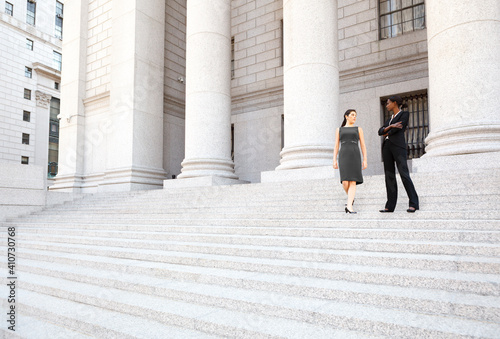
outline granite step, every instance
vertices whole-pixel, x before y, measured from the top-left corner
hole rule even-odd
[[[426,230],[404,229],[381,229],[338,228],[334,229],[318,228],[289,228],[256,227],[217,227],[197,226],[183,227],[165,226],[162,232],[150,232],[146,230],[133,232],[90,230],[85,231],[85,238],[96,239],[132,239],[158,241],[168,240],[176,236],[211,236],[230,237],[269,238],[277,237],[294,239],[299,238],[320,240],[337,239],[373,239],[382,240],[456,242],[495,243],[500,243],[500,230],[493,231],[473,230]],[[52,235],[57,236],[76,238],[82,236],[82,232],[69,230],[64,231],[51,229],[32,229],[25,233],[21,228],[17,235],[22,239],[36,238],[41,240],[46,239]]]
[[[347,281],[358,283],[391,285],[405,287],[436,289],[454,292],[493,296],[500,296],[500,276],[493,274],[454,272],[438,271],[402,268],[331,263],[325,263],[294,260],[226,256],[202,255],[169,256],[168,253],[160,254],[143,249],[129,249],[122,251],[113,248],[108,250],[102,250],[99,254],[113,258],[124,258],[138,260],[144,262],[153,261],[160,262],[164,265],[179,265],[203,268],[218,268],[228,270],[240,270],[257,273],[267,273],[288,275],[292,277],[311,277]],[[35,260],[44,260],[65,263],[67,259],[45,255],[31,256],[24,254],[23,258]]]
[[[406,211],[392,213],[393,218],[367,219],[363,217],[352,218],[341,214],[341,218],[333,218],[320,220],[314,219],[253,219],[249,218],[243,219],[201,219],[197,218],[185,219],[154,219],[132,220],[120,220],[113,223],[109,220],[91,223],[87,220],[82,220],[69,222],[64,220],[55,222],[49,218],[37,221],[22,219],[18,221],[5,222],[4,225],[18,227],[22,229],[65,229],[69,230],[80,229],[84,232],[88,230],[133,231],[141,231],[162,232],[170,227],[181,227],[187,229],[194,227],[251,227],[298,228],[329,228],[333,229],[342,228],[364,229],[368,230],[380,228],[389,229],[441,230],[486,231],[499,231],[499,220],[440,220],[436,222],[432,220],[412,219],[400,219],[399,215],[406,215]]]
[[[214,306],[221,306],[228,309],[265,313],[274,306],[289,307],[289,302],[294,300],[295,307],[304,309],[303,304],[312,304],[312,310],[328,301],[335,301],[341,309],[354,307],[350,304],[354,302],[363,307],[377,307],[376,312],[382,312],[394,310],[405,310],[413,314],[423,314],[446,315],[464,321],[471,317],[475,320],[494,322],[499,319],[498,297],[490,297],[448,292],[446,296],[427,290],[408,288],[404,289],[390,286],[350,284],[315,278],[291,279],[274,274],[248,276],[248,273],[234,270],[223,272],[209,268],[201,271],[201,276],[193,281],[189,271],[167,271],[171,266],[160,268],[171,274],[166,280],[156,269],[153,275],[141,272],[147,268],[154,268],[159,263],[151,263],[147,266],[134,264],[125,260],[115,260],[112,268],[101,265],[107,260],[90,256],[74,257],[75,260],[88,259],[97,263],[93,266],[85,267],[53,262],[42,262],[35,260],[24,260],[21,271],[74,281],[93,284],[152,295],[161,295],[168,299]],[[265,303],[261,306],[257,305],[248,305],[252,303]],[[133,266],[137,267],[136,271],[128,268]],[[236,281],[244,282],[235,286]],[[266,285],[272,288],[265,289]]]
[[[83,283],[29,273],[25,273],[25,282],[22,288],[30,297],[37,296],[41,299],[47,299],[53,302],[56,298],[100,308],[95,316],[99,316],[101,309],[132,316],[141,319],[146,318],[164,324],[202,332],[219,337],[258,338],[344,338],[370,337],[369,332],[370,326],[380,333],[384,331],[392,331],[398,333],[408,332],[427,333],[440,333],[437,331],[417,329],[406,326],[394,329],[395,326],[386,326],[382,329],[377,329],[381,324],[370,321],[357,321],[367,327],[366,335],[361,331],[351,331],[347,329],[343,317],[333,314],[318,319],[310,315],[311,321],[322,322],[318,324],[306,322],[303,316],[293,314],[295,310],[291,309],[279,310],[286,315],[274,315],[253,313],[249,316],[245,310],[226,309],[216,306],[211,306],[168,299],[164,296],[156,294],[148,294],[129,291],[112,287],[103,287],[88,283]],[[330,322],[325,324],[325,319]]]
[[[144,250],[149,251],[155,255],[163,255],[178,258],[189,258],[207,256],[215,258],[223,258],[228,256],[250,258],[294,260],[308,262],[330,263],[374,266],[445,271],[454,272],[495,274],[500,271],[500,259],[486,256],[472,255],[459,255],[419,253],[407,253],[354,250],[343,250],[294,248],[278,246],[252,246],[217,244],[206,244],[202,247],[198,244],[167,241],[128,241],[97,239],[93,242],[83,240],[65,241],[58,239],[51,239],[44,241],[38,239],[30,241],[21,237],[24,248],[29,249],[82,254],[103,253],[100,255],[115,255],[116,251],[120,257],[135,257],[135,252]]]

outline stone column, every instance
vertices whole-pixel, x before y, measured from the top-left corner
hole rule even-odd
[[[231,66],[230,0],[187,0],[186,72],[186,119],[185,158],[182,164],[182,172],[178,177],[179,179],[205,177],[216,177],[230,179],[236,179],[234,172],[234,164],[231,158],[231,96],[230,92]]]
[[[50,113],[50,103],[52,96],[49,94],[36,90],[35,95],[37,108],[36,111],[36,120],[37,118],[36,128],[35,159],[34,164],[40,166],[44,169],[44,182],[46,183],[47,179],[48,159],[49,137]],[[43,187],[47,187],[45,183]]]
[[[338,113],[339,89],[337,6],[337,0],[284,0],[284,112],[284,147],[281,153],[282,160],[276,170],[304,168],[323,166],[331,166],[334,143],[335,130],[334,121]]]
[[[427,144],[425,157],[442,156],[500,151],[500,2],[496,0],[471,0],[463,2],[452,0],[427,0],[426,6],[429,66],[430,133],[426,140]]]
[[[110,116],[112,123],[107,141],[106,170],[102,187],[102,191],[113,191],[161,188],[165,174],[163,168],[163,102],[164,66],[165,0],[113,0],[112,32],[113,36],[111,67]]]
[[[72,0],[65,2],[65,10],[63,50],[63,58],[61,84],[60,128],[58,170],[54,185],[49,188],[80,193],[83,182],[84,170],[84,140],[85,118],[83,100],[85,98],[86,74],[87,38],[88,30],[88,0]]]

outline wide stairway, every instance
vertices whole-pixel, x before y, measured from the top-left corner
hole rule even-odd
[[[412,176],[421,200],[421,210],[413,214],[406,212],[408,201],[399,181],[400,196],[396,213],[379,214],[385,203],[385,189],[383,176],[365,177],[365,183],[359,186],[354,207],[359,214],[349,215],[344,212],[345,194],[337,180],[325,180],[118,193],[96,194],[4,223],[2,227],[16,227],[16,332],[6,330],[5,311],[0,332],[7,338],[338,338],[500,338],[500,170],[485,170],[477,172],[441,173],[417,173]],[[5,268],[0,293],[8,295]],[[2,240],[0,251],[7,253],[7,241]],[[7,310],[7,301],[2,297],[2,310]],[[7,267],[6,253],[1,261]]]

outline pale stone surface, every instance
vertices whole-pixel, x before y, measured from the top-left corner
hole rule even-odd
[[[244,184],[248,183],[247,181],[229,178],[224,177],[220,176],[198,176],[196,177],[187,178],[181,179],[176,179],[164,180],[164,189],[186,188],[193,187],[219,186],[223,185],[227,185]]]
[[[500,104],[500,48],[500,3],[496,0],[474,0],[457,3],[451,0],[431,0],[426,3],[428,30],[428,44],[430,83],[430,118],[431,132],[427,139],[426,157],[459,154],[493,152],[500,152],[500,115],[498,111]]]
[[[339,79],[337,33],[337,1],[326,1],[284,0],[284,101],[285,133],[284,140],[285,146],[281,154],[282,160],[276,170],[322,166],[328,165],[331,161],[331,155],[333,151],[334,137],[332,133],[334,129],[333,123],[335,114],[338,110]]]
[[[64,26],[65,36],[63,47],[64,51],[68,51],[69,55],[63,59],[61,90],[63,99],[61,103],[61,111],[59,147],[58,172],[55,183],[50,189],[58,189],[66,191],[80,192],[83,174],[85,143],[84,136],[85,122],[83,101],[86,88],[87,38],[89,33],[87,28],[88,22],[89,2],[84,0],[69,1],[66,6]]]
[[[182,171],[178,179],[202,176],[217,176],[235,179],[234,166],[230,152],[230,131],[231,98],[230,89],[230,53],[231,47],[230,24],[230,0],[216,0],[208,2],[201,0],[194,0],[187,3],[186,98],[186,140],[185,159],[182,163]]]
[[[270,182],[275,182],[298,181],[305,180],[326,179],[330,179],[339,178],[338,170],[334,170],[332,166],[319,166],[312,168],[307,168],[287,170],[273,171],[265,171],[261,172],[261,183]]]

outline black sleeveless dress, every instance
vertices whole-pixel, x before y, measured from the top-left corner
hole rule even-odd
[[[358,127],[339,127],[339,137],[340,147],[338,161],[340,176],[340,181],[356,181],[357,185],[363,183],[362,168],[362,160],[360,150],[358,145],[359,139],[359,134]]]

